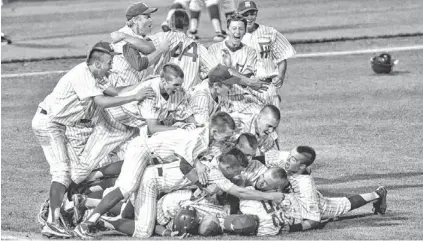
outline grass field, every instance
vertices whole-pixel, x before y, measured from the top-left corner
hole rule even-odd
[[[420,60],[423,56],[423,51],[394,53],[402,61],[392,75],[376,75],[371,72],[368,62],[370,56],[364,55],[294,59],[289,62],[287,79],[282,91],[282,103],[283,116],[280,127],[282,149],[289,149],[300,144],[310,145],[316,148],[318,154],[313,173],[318,186],[326,195],[337,196],[372,191],[379,185],[386,185],[388,189],[388,210],[385,216],[371,215],[371,205],[356,210],[347,218],[327,224],[324,229],[304,233],[292,234],[282,237],[272,237],[268,239],[421,239],[423,233],[421,229],[423,222],[421,207],[423,192],[423,175],[421,163],[423,136],[423,86],[421,82],[422,71]],[[2,194],[2,230],[33,232],[39,230],[34,220],[39,204],[48,196],[49,177],[48,166],[31,130],[31,120],[37,105],[52,89],[60,76],[56,74],[29,78],[3,78],[1,83],[2,93],[2,178],[1,182]],[[68,69],[81,60],[69,60],[65,63],[51,64],[52,69]],[[3,69],[25,72],[25,66],[17,65],[4,65]]]
[[[351,55],[331,57],[299,58],[289,60],[286,81],[281,91],[283,116],[279,129],[282,149],[287,150],[301,144],[313,146],[317,152],[317,159],[313,167],[313,175],[320,190],[327,196],[341,196],[372,191],[379,185],[385,185],[388,190],[388,210],[385,216],[371,214],[371,205],[360,208],[338,221],[328,223],[323,229],[262,239],[423,239],[423,160],[423,98],[422,69],[423,50],[392,53],[394,57],[400,59],[400,63],[391,75],[375,75],[370,68],[369,61],[371,54]],[[32,77],[1,78],[1,233],[10,233],[20,238],[41,239],[35,219],[40,203],[47,197],[50,182],[49,167],[31,129],[31,121],[37,106],[54,87],[61,75],[52,74]],[[13,36],[16,44],[2,47],[2,56],[19,57],[78,55],[85,52],[89,45],[123,25],[124,11],[131,1],[94,0],[90,1],[74,0],[73,1],[17,2],[2,8],[2,31]],[[316,1],[312,0],[260,0],[260,22],[275,26],[291,39],[373,36],[388,34],[423,32],[423,5],[419,1],[405,0]],[[422,36],[406,38],[382,39],[294,45],[298,53],[338,51],[422,44]],[[63,60],[8,64],[1,64],[2,74],[58,70],[69,70],[83,59]],[[145,1],[160,8],[154,23],[156,32],[170,1]],[[206,42],[213,36],[206,14],[202,16],[200,32]],[[245,237],[224,236],[211,239],[245,239]],[[284,7],[274,8],[282,3]]]

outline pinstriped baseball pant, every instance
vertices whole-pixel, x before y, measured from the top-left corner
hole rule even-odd
[[[36,113],[32,121],[32,128],[34,133],[42,147],[45,157],[50,167],[50,173],[52,177],[52,182],[57,182],[63,184],[64,186],[68,187],[70,183],[70,159],[68,156],[67,139],[65,135],[66,128],[65,126],[51,121],[48,115],[41,113],[42,108],[38,108]],[[70,152],[73,149],[69,149]]]
[[[325,219],[332,218],[339,216],[348,212],[351,210],[351,202],[346,197],[336,198],[322,197],[320,200],[320,205],[321,219]]]

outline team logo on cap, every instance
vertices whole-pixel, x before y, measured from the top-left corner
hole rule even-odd
[[[245,2],[245,7],[251,7],[251,2]]]

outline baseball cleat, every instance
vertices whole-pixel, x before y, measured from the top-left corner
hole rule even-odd
[[[42,203],[39,213],[37,215],[37,221],[40,225],[40,226],[42,230],[47,223],[49,208],[49,200],[46,200],[46,201]]]
[[[74,231],[74,235],[82,239],[91,239],[95,236],[90,232],[90,225],[93,225],[90,223],[85,223],[83,222],[81,223],[75,227]]]
[[[164,33],[165,32],[169,32],[171,30],[169,26],[167,21],[164,21],[161,25],[161,27]]]
[[[387,207],[387,191],[385,187],[381,186],[376,189],[376,193],[379,195],[379,199],[377,202],[373,203],[373,208],[374,214],[385,214]]]
[[[46,223],[46,224],[42,229],[41,234],[46,237],[50,238],[54,237],[55,238],[68,238],[73,237],[72,233],[68,230],[65,228],[56,223]]]
[[[85,212],[87,208],[85,207],[85,203],[87,199],[86,195],[80,194],[74,194],[72,197],[72,201],[74,202],[74,206],[73,208],[74,212],[73,217],[73,224],[76,225],[81,222]]]
[[[197,31],[191,32],[193,31],[188,31],[187,34],[188,37],[192,39],[197,40],[199,39],[199,37],[197,33]]]
[[[224,41],[223,40],[227,37],[224,35],[220,32],[216,32],[216,34],[213,38],[213,41],[218,42]]]

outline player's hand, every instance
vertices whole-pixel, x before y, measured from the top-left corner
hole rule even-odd
[[[197,176],[198,174],[200,184],[205,185],[206,185],[208,181],[207,174],[208,169],[207,166],[206,166],[199,161],[198,160],[195,164],[195,167],[197,171]]]
[[[142,101],[146,99],[150,99],[155,97],[155,93],[153,89],[150,87],[145,87],[147,88],[143,88],[136,93],[135,96],[135,100],[138,101]]]
[[[273,192],[269,193],[271,196],[272,201],[273,201],[279,204],[280,203],[284,200],[284,194],[279,192]]]
[[[178,236],[179,231],[178,233],[178,231],[173,231],[175,232],[171,232],[171,237],[176,237],[180,239],[182,239],[187,238],[191,236],[191,234],[187,233],[185,233],[180,236]]]
[[[276,76],[278,77],[273,78],[273,79],[272,83],[274,84],[276,88],[279,88],[283,85],[284,81],[284,77]]]
[[[116,43],[125,39],[126,38],[126,34],[118,31],[114,31],[116,32],[112,32],[110,36],[111,36],[113,44],[114,43]]]
[[[261,92],[267,91],[269,87],[269,83],[267,83],[260,81],[251,81],[248,85],[250,88],[256,91]]]

